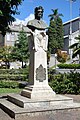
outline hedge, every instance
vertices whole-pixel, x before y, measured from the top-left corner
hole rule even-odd
[[[58,64],[57,66],[60,68],[67,69],[80,69],[80,64]]]
[[[12,80],[19,81],[23,81],[27,80],[28,81],[29,72],[29,68],[27,67],[28,68],[18,69],[0,69],[0,80]]]
[[[23,74],[19,75],[11,74],[13,75],[7,74],[0,74],[0,80],[9,80],[22,81],[27,81],[28,80],[27,75],[21,75]]]
[[[15,81],[7,81],[9,80],[5,81],[7,80],[4,80],[0,81],[0,88],[19,88],[19,83]]]
[[[28,74],[29,72],[29,67],[21,69],[0,69],[0,74]]]

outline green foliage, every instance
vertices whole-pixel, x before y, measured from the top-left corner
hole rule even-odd
[[[80,34],[79,36],[74,38],[79,41],[75,43],[68,47],[71,49],[73,49],[72,59],[73,58],[75,58],[78,54],[79,56],[79,60],[80,58]]]
[[[29,53],[28,40],[25,32],[24,31],[23,29],[22,32],[21,30],[18,36],[18,39],[15,44],[11,53],[11,56],[14,61],[16,61],[17,60],[22,62],[22,68],[23,66],[23,62],[27,63],[25,62],[27,62],[29,57]]]
[[[64,37],[63,32],[63,25],[62,20],[59,16],[56,21],[56,31],[57,35],[56,39],[58,43],[58,44],[57,48],[62,49],[63,47],[63,39],[64,41],[63,35]]]
[[[1,82],[0,80],[0,88],[19,88],[19,83],[15,81],[2,80]]]
[[[27,75],[29,71],[29,67],[27,66],[26,68],[20,69],[0,69],[0,74],[12,74],[10,75],[15,74],[13,75],[17,74],[15,75],[22,74],[26,74]]]
[[[28,68],[18,69],[0,69],[0,80],[7,80],[20,81],[28,81],[29,72],[29,68],[27,67]]]
[[[10,65],[10,61],[11,61],[10,55],[12,48],[11,46],[4,46],[0,47],[0,69],[9,69]]]
[[[4,75],[5,74],[0,74],[0,79],[3,80],[9,80],[22,81],[26,81],[27,79],[27,75],[25,75],[19,74],[20,75],[16,74],[18,75],[11,74],[13,75],[8,74]]]
[[[18,10],[18,7],[22,2],[23,1],[25,0],[0,0],[0,31],[2,31],[2,34],[5,35],[6,31],[8,28],[8,24],[9,24],[13,21],[15,21],[15,17],[14,19],[13,15],[18,14],[20,13],[16,10]]]
[[[21,88],[25,87],[26,84],[22,84],[23,80],[24,81],[27,82],[28,81],[29,71],[28,66],[27,68],[19,69],[0,69],[0,88]],[[22,82],[20,82],[21,80]]]
[[[50,24],[48,30],[48,42],[49,40],[48,47],[50,48],[48,48],[50,52],[51,53],[55,53],[55,48],[57,48],[57,44],[56,37],[57,36],[56,33],[56,26],[55,21],[50,21]]]
[[[53,75],[53,76],[49,84],[50,84],[50,85],[55,92],[59,94],[80,94],[80,73],[75,72],[77,73],[72,72],[71,73],[65,74],[61,74]]]
[[[26,83],[27,82],[28,82],[29,71],[28,66],[27,68],[19,69],[0,69],[0,88],[21,88],[25,87]]]
[[[9,63],[11,60],[10,55],[10,51],[11,53],[12,47],[10,46],[4,46],[0,47],[0,58],[1,62],[4,62],[5,64],[5,66],[0,66],[0,70],[2,68],[9,68]]]
[[[53,13],[54,14],[51,14],[49,15],[50,19],[51,22],[54,18],[56,20],[59,16],[63,16],[63,15],[58,13],[58,9],[53,10],[55,9],[51,9]]]
[[[0,88],[0,94],[7,93],[20,93],[22,89],[20,88],[14,88],[16,89],[12,88]]]
[[[56,65],[60,68],[67,69],[80,69],[80,64],[62,64],[64,63]]]
[[[59,17],[63,15],[62,14],[58,14],[58,9],[53,10],[52,8],[53,14],[49,15],[50,18],[51,16],[50,20],[50,24],[48,30],[47,34],[48,32],[49,41],[49,49],[50,53],[55,53],[57,49],[62,49],[63,47],[63,26],[62,19]]]

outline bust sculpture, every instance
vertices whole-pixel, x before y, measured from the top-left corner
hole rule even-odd
[[[43,17],[43,13],[44,11],[42,7],[43,6],[38,6],[40,7],[36,7],[34,11],[35,19],[28,22],[27,27],[31,29],[33,31],[36,29],[40,30],[44,30],[48,27],[46,23],[42,20],[40,19]]]
[[[32,34],[35,39],[34,38],[34,43],[32,44],[34,44],[33,48],[36,52],[37,51],[41,48],[45,51],[47,51],[47,45],[48,41],[47,43],[48,37],[47,39],[46,31],[45,31],[47,28],[48,27],[46,23],[42,20],[40,19],[43,17],[43,13],[44,11],[42,7],[43,6],[38,6],[40,7],[36,7],[34,11],[35,19],[34,20],[30,20],[27,25],[28,28],[30,29]]]

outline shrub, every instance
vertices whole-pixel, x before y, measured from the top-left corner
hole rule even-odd
[[[57,66],[60,68],[67,69],[80,69],[80,64],[58,64]]]
[[[77,73],[72,72],[67,74],[66,73],[64,74],[59,74],[53,76],[53,78],[51,74],[51,76],[52,78],[49,84],[50,84],[50,85],[55,92],[61,94],[80,94],[80,73],[75,72]]]
[[[0,81],[0,88],[23,88],[28,84],[26,82],[24,83],[19,82],[15,81],[7,80],[4,80]]]
[[[61,51],[59,48],[57,51],[57,59],[58,61],[63,63],[67,61],[68,57],[68,53],[67,55],[66,51]]]

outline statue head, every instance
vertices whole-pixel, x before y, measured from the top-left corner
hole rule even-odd
[[[40,7],[36,7],[34,12],[35,16],[35,20],[36,19],[40,20],[43,16],[43,14],[44,10],[42,6],[38,6]]]

